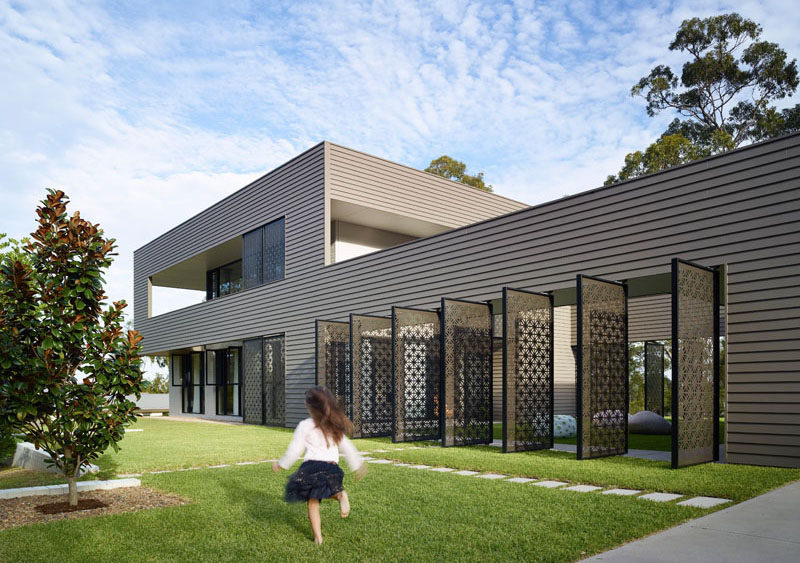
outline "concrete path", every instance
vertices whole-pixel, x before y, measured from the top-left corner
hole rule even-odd
[[[800,562],[800,481],[789,485],[660,533],[631,543],[588,559],[586,561],[636,562],[659,562],[692,561],[737,563],[764,562]]]

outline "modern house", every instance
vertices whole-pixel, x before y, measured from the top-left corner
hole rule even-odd
[[[496,300],[505,286],[555,294],[554,325],[555,413],[575,414],[575,289],[577,273],[630,282],[630,287],[651,288],[628,294],[628,342],[671,339],[670,290],[654,290],[676,257],[719,269],[722,278],[721,333],[726,339],[724,400],[727,462],[800,467],[800,219],[800,135],[790,135],[624,183],[600,188],[532,207],[328,142],[320,143],[134,252],[134,321],[144,337],[144,354],[171,356],[170,411],[178,414],[292,427],[306,415],[302,392],[315,381],[315,319],[348,320],[351,313],[388,316],[393,305],[436,310],[444,297],[481,301]],[[160,286],[205,292],[203,302],[153,316],[153,298]],[[495,384],[495,418],[499,419],[500,384]],[[495,381],[499,381],[501,363],[495,354]],[[254,399],[262,407],[258,413],[246,407]]]

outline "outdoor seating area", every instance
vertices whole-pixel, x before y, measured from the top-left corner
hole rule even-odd
[[[351,314],[348,321],[316,320],[316,382],[331,389],[354,424],[354,437],[392,437],[392,441],[438,440],[443,447],[488,444],[493,440],[492,384],[494,341],[502,347],[502,444],[504,453],[553,448],[555,432],[554,392],[554,320],[555,292],[539,293],[503,287],[501,299],[478,302],[443,297],[437,311],[393,306],[391,317]],[[629,285],[633,285],[638,297],[664,293],[663,286],[646,279],[652,289],[648,290],[643,280],[613,281],[578,274],[573,300],[577,306],[576,385],[576,453],[578,460],[627,454],[629,423],[638,434],[672,435],[672,468],[719,460],[719,317],[720,295],[718,270],[675,258],[669,275],[670,315],[672,331],[672,403],[671,422],[659,414],[664,412],[664,344],[645,342],[645,404],[653,409],[629,417],[628,315]],[[569,299],[563,290],[558,297],[562,305]],[[500,317],[500,334],[496,334],[494,318]]]

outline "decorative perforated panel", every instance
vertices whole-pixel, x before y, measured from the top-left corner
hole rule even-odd
[[[644,391],[644,408],[649,411],[654,412],[662,416],[664,415],[664,345],[658,342],[645,342],[644,355],[644,365],[645,369],[644,376],[645,380]]]
[[[285,422],[285,340],[284,335],[268,337],[263,339],[263,390],[264,424],[275,426],[284,426]]]
[[[317,368],[316,376],[317,384],[326,386],[337,399],[348,417],[352,420],[352,380],[350,370],[350,325],[346,322],[317,320],[316,364]]]
[[[718,275],[716,271],[694,264],[675,259],[672,263],[673,288],[672,417],[673,432],[672,445],[672,464],[674,468],[712,461],[718,458],[718,399],[719,367],[718,363],[719,321]]]
[[[442,436],[443,446],[456,446],[487,443],[492,441],[492,311],[488,304],[451,299],[442,299],[442,364],[440,397],[443,397],[443,432]]]
[[[554,382],[553,359],[553,301],[552,296],[505,288],[503,295],[503,452],[549,449],[553,446],[553,400]]]
[[[625,285],[587,276],[577,275],[577,336],[578,346],[577,379],[577,459],[594,458],[627,453],[628,379],[627,312],[627,291]]]
[[[281,218],[264,226],[263,245],[263,283],[267,283],[284,278],[285,256],[285,218]]]
[[[392,412],[391,318],[351,314],[350,320],[351,332],[351,358],[353,401],[353,438],[368,437],[390,436],[392,432]]]
[[[392,396],[394,417],[392,438],[394,442],[440,439],[441,434],[440,428],[439,395],[440,371],[440,320],[437,312],[416,309],[393,307],[392,321],[393,375],[393,391]]]
[[[242,393],[244,405],[243,422],[251,424],[264,424],[262,392],[262,338],[243,341],[243,384]]]

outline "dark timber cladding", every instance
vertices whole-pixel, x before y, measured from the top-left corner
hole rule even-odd
[[[391,396],[393,384],[392,379],[392,339],[391,318],[351,314],[350,319],[350,327],[352,390],[352,418],[354,438],[388,436],[392,435],[392,411]]]
[[[287,424],[293,425],[306,416],[302,394],[314,381],[314,318],[344,319],[353,311],[388,316],[392,304],[403,303],[423,308],[437,308],[442,294],[475,300],[494,299],[504,285],[540,291],[574,287],[576,273],[586,272],[617,280],[662,273],[676,255],[707,265],[727,264],[727,320],[726,453],[728,462],[800,467],[800,295],[800,135],[792,135],[730,152],[639,179],[583,193],[330,266],[324,266],[324,232],[325,220],[323,147],[322,143],[134,252],[134,304],[136,328],[144,334],[144,352],[149,354],[286,332]],[[147,318],[148,278],[173,264],[285,215],[286,279],[152,318]]]
[[[644,409],[658,414],[664,417],[664,394],[665,372],[665,350],[664,345],[658,342],[653,342],[647,341],[644,346]]]
[[[577,345],[578,356],[576,413],[577,417],[577,459],[587,459],[627,453],[628,447],[627,417],[629,400],[628,385],[627,290],[624,283],[613,282],[578,274],[577,279]]]
[[[470,302],[462,300],[443,298],[441,304],[442,317],[441,346],[440,414],[443,446],[459,446],[492,442],[493,426],[492,405],[492,317],[490,304]]]
[[[718,460],[719,329],[719,288],[718,271],[677,259],[672,260],[672,468]]]
[[[551,448],[553,444],[554,396],[554,320],[553,296],[508,288],[503,288],[502,342],[503,452],[509,452]]]
[[[335,397],[349,418],[353,418],[353,408],[352,379],[350,361],[350,323],[336,321],[316,320],[316,383],[328,388]]]
[[[441,437],[440,404],[440,320],[438,312],[410,308],[392,307],[392,359],[394,388],[392,393],[393,409],[393,442],[439,439]]]

